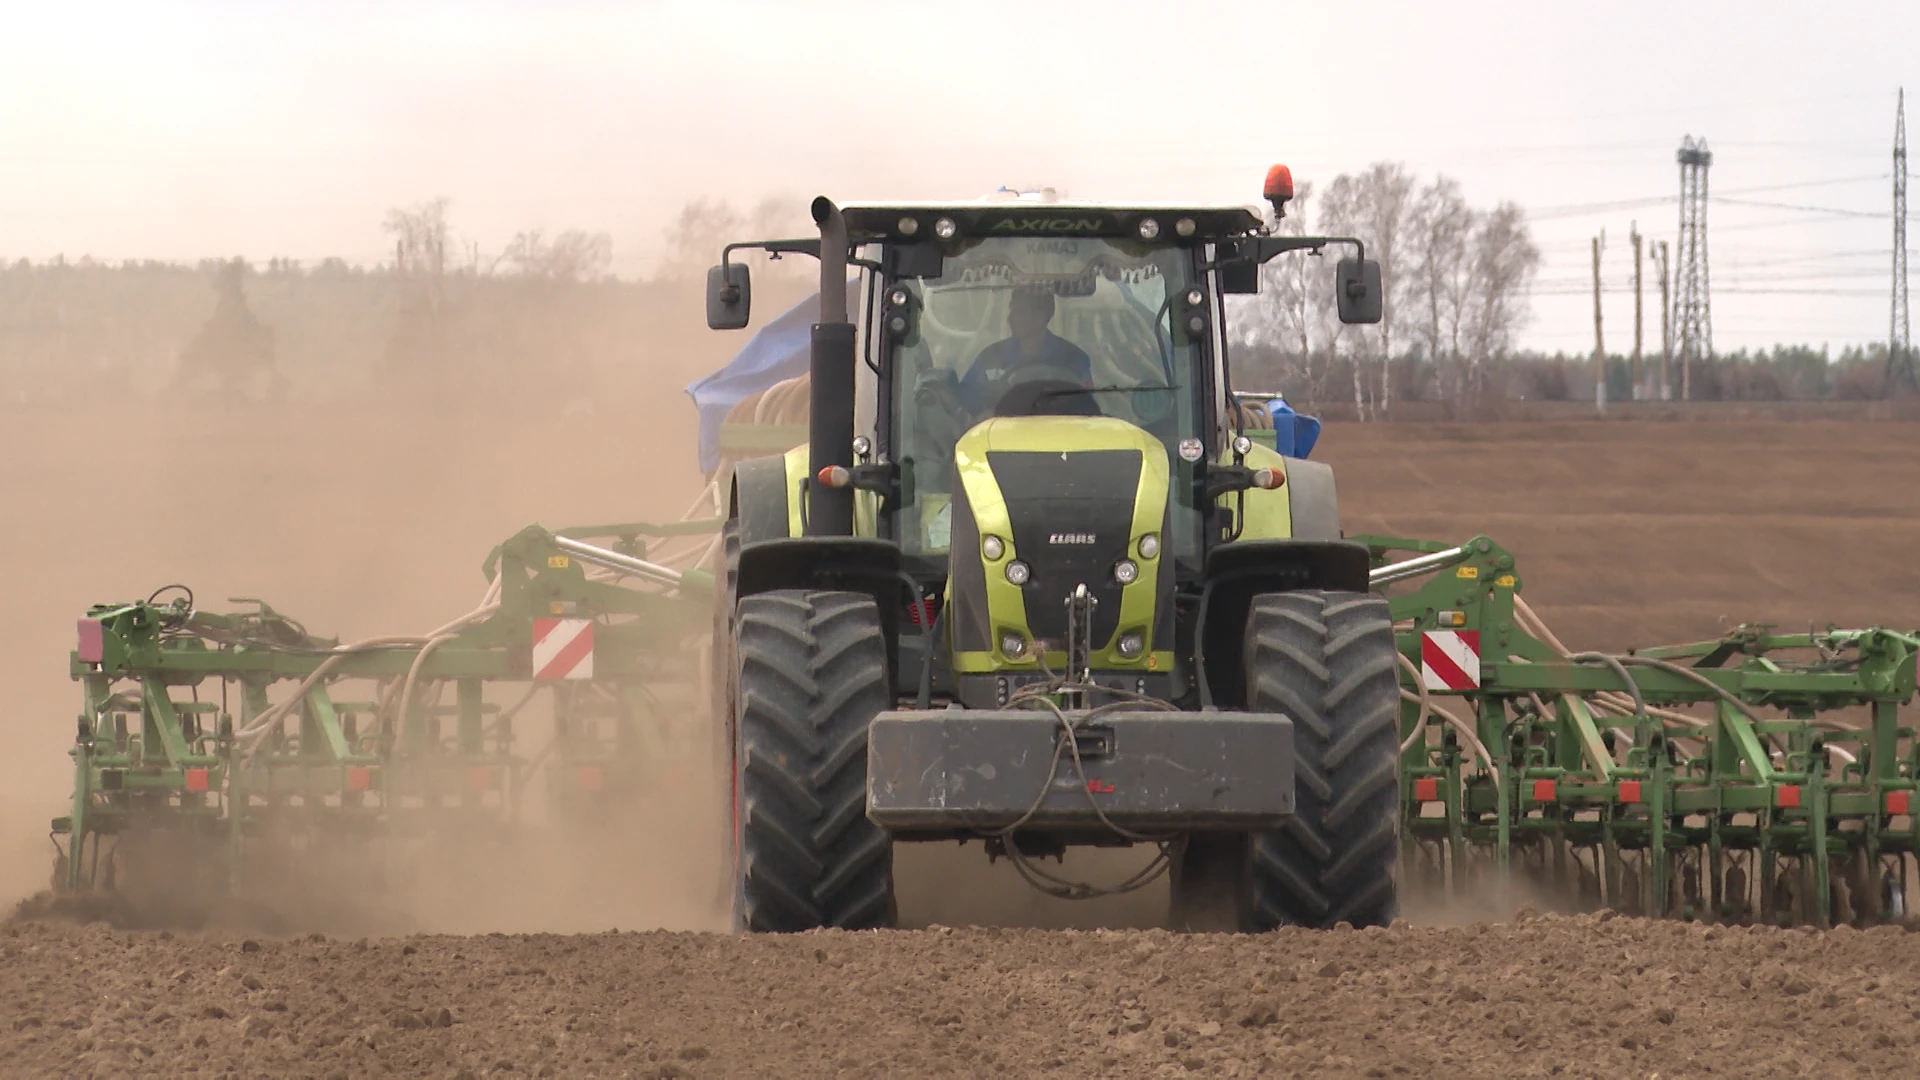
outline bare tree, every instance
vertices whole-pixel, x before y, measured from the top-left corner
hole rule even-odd
[[[663,267],[664,277],[690,279],[703,274],[707,268],[717,262],[724,244],[743,237],[745,223],[737,210],[725,201],[700,197],[689,201],[680,211],[666,231],[667,249]]]
[[[702,197],[687,202],[666,231],[667,250],[662,273],[669,278],[696,278],[704,275],[708,267],[716,264],[726,243],[749,240],[805,237],[814,231],[803,200],[781,196],[768,196],[756,203],[752,210],[743,213],[727,201]],[[811,273],[811,268],[800,270],[798,261],[783,259],[776,264],[782,273]],[[764,255],[740,256],[764,264]]]
[[[1417,318],[1415,334],[1429,363],[1436,365],[1443,399],[1456,397],[1465,381],[1460,370],[1457,330],[1471,267],[1468,251],[1470,237],[1476,226],[1476,215],[1466,202],[1457,182],[1443,175],[1419,192],[1411,217],[1405,273],[1410,324]]]
[[[1509,200],[1498,205],[1481,220],[1472,241],[1472,277],[1476,287],[1462,320],[1469,359],[1466,391],[1469,401],[1477,399],[1483,384],[1483,362],[1507,350],[1528,313],[1528,295],[1541,255],[1532,241],[1523,208]]]
[[[609,234],[568,229],[548,240],[539,229],[517,234],[507,246],[500,260],[513,268],[519,276],[566,282],[602,280],[607,276],[612,260],[612,242]]]
[[[443,197],[409,208],[389,209],[382,229],[394,237],[396,269],[401,275],[437,277],[445,273],[449,233],[448,217],[449,199]]]

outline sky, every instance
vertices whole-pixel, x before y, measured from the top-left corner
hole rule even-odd
[[[1050,186],[1087,198],[1256,202],[1266,165],[1280,160],[1309,183],[1385,160],[1458,179],[1476,206],[1511,199],[1529,208],[1544,260],[1523,347],[1592,351],[1590,238],[1602,232],[1607,348],[1624,352],[1632,343],[1632,225],[1652,241],[1675,239],[1680,138],[1705,136],[1715,155],[1710,191],[1808,210],[1714,202],[1709,211],[1714,343],[1718,351],[1790,341],[1838,346],[1887,339],[1891,249],[1891,152],[1897,88],[1920,85],[1920,4],[1899,0],[1822,6],[1791,2],[1433,3],[1028,1],[681,3],[147,0],[143,2],[9,4],[0,49],[0,257],[383,259],[385,211],[445,196],[456,235],[490,253],[522,230],[583,228],[612,234],[617,274],[637,277],[657,268],[667,221],[691,198],[810,200],[974,198],[1002,186]],[[1657,285],[1650,262],[1645,274],[1647,347],[1659,348]]]

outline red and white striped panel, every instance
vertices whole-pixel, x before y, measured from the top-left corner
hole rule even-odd
[[[1478,689],[1480,681],[1479,631],[1438,630],[1423,632],[1421,644],[1421,676],[1426,689],[1436,691],[1462,691]]]
[[[587,619],[535,619],[533,628],[532,665],[534,678],[544,680],[584,680],[593,678],[594,623]]]

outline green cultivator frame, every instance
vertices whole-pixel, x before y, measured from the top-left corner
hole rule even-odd
[[[1860,924],[1901,917],[1915,868],[1915,778],[1920,769],[1920,742],[1898,714],[1913,696],[1919,636],[1876,629],[1787,634],[1745,625],[1718,640],[1613,654],[1569,652],[1522,599],[1513,556],[1483,536],[1458,545],[1362,536],[1374,554],[1373,586],[1389,594],[1402,657],[1403,869],[1411,893],[1459,894],[1512,874],[1559,903],[1705,920]]]
[[[387,875],[410,860],[408,840],[498,837],[521,821],[527,789],[544,785],[549,817],[564,825],[590,825],[635,791],[659,784],[673,759],[702,755],[697,670],[710,619],[712,577],[699,570],[677,571],[648,558],[649,544],[709,544],[716,522],[546,530],[530,526],[496,549],[485,563],[488,595],[476,611],[427,635],[343,644],[322,639],[262,602],[236,615],[203,612],[185,588],[167,587],[144,602],[96,607],[81,620],[70,672],[82,686],[71,813],[54,821],[56,891],[126,888],[126,875],[161,878],[158,891],[177,891],[182,879],[238,891],[263,881],[295,889],[320,877]],[[532,712],[543,747],[530,755],[522,728]],[[394,858],[369,857],[370,846],[383,846]]]

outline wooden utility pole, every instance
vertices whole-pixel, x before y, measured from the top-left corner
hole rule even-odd
[[[1637,230],[1637,221],[1629,227],[1634,260],[1634,342],[1631,367],[1631,397],[1637,401],[1644,396],[1642,339],[1643,333],[1642,262],[1642,237]]]
[[[1595,398],[1596,410],[1600,416],[1606,413],[1606,358],[1603,336],[1601,276],[1601,255],[1604,238],[1603,234],[1592,239],[1592,254],[1595,344],[1594,361]]]
[[[1672,361],[1671,310],[1669,299],[1669,276],[1668,257],[1669,245],[1665,240],[1654,244],[1654,256],[1658,266],[1661,303],[1662,335],[1662,359],[1659,382],[1659,394],[1662,401],[1671,400],[1671,365]]]

